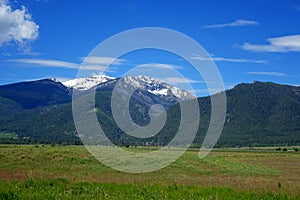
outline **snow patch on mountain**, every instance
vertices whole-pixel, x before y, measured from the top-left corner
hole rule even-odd
[[[160,95],[167,96],[168,94],[169,89],[165,88],[167,89],[155,90],[152,91],[150,90],[147,91],[156,95]]]
[[[61,83],[68,87],[80,90],[88,90],[102,83],[104,83],[111,80],[113,80],[116,78],[104,75],[93,75],[93,76],[85,78],[78,78],[71,80],[63,82]]]
[[[160,80],[147,76],[135,76],[137,77],[129,76],[125,76],[127,77],[123,77],[124,81],[134,87],[148,92],[158,96],[173,96],[181,100],[190,99],[195,97],[194,95],[184,90],[178,88],[174,86]]]
[[[79,78],[63,82],[65,86],[79,90],[88,90],[96,86],[99,88],[102,88],[107,86],[108,83],[109,85],[117,83],[111,80],[120,81],[124,88],[128,88],[132,87],[141,91],[146,91],[157,96],[174,98],[178,100],[183,100],[190,99],[195,97],[194,95],[184,90],[178,88],[172,85],[160,80],[147,76],[125,76],[118,79],[109,76],[103,75],[95,75],[85,78]]]

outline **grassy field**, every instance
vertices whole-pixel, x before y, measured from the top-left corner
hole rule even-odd
[[[28,146],[0,145],[0,199],[109,199],[300,199],[300,152],[289,151],[283,152],[276,151],[272,148],[264,148],[255,150],[241,149],[218,149],[212,152],[204,159],[199,159],[197,150],[189,150],[179,159],[167,167],[158,171],[144,174],[132,174],[115,171],[101,164],[81,146]],[[150,151],[143,148],[131,150],[138,151]]]

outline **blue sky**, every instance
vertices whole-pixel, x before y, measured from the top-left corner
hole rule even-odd
[[[120,32],[135,28],[146,27],[160,27],[172,29],[188,35],[204,47],[214,60],[222,76],[226,88],[230,88],[241,82],[270,81],[283,84],[300,85],[300,1],[293,0],[229,1],[214,0],[206,1],[102,1],[37,0],[15,1],[0,0],[0,85],[4,84],[50,77],[55,77],[60,80],[67,80],[76,77],[79,65],[94,47],[104,40]],[[108,75],[117,77],[122,75],[129,69],[139,65],[152,63],[156,68],[163,66],[178,66],[179,71],[192,81],[197,90],[199,96],[206,94],[203,83],[199,81],[199,77],[193,77],[193,73],[187,63],[177,56],[165,52],[150,50],[141,52],[131,53],[119,59],[114,68]],[[98,64],[106,62],[100,59]]]

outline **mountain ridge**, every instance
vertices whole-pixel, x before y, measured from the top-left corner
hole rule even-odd
[[[252,83],[242,83],[237,85],[231,89],[226,91],[227,101],[227,111],[225,123],[223,131],[217,145],[221,147],[267,145],[300,145],[300,87],[273,83],[256,81]],[[65,98],[54,101],[48,101],[52,98],[46,99],[45,103],[33,107],[25,108],[12,98],[5,94],[6,96],[0,95],[0,132],[9,132],[16,133],[20,139],[19,142],[24,143],[56,143],[79,144],[80,140],[76,131],[72,117],[71,98],[70,89],[52,80],[41,80],[41,87],[57,88],[59,92],[64,90],[67,94],[68,101],[64,103]],[[173,137],[177,130],[180,122],[180,108],[177,102],[173,102],[166,106],[168,117],[167,122],[163,130],[156,136],[146,139],[136,140],[119,130],[115,123],[111,114],[110,105],[112,90],[116,81],[115,79],[110,82],[106,82],[99,86],[96,91],[96,101],[97,115],[99,122],[105,131],[109,132],[109,136],[116,145],[164,145]],[[132,116],[134,121],[141,125],[149,123],[148,111],[151,104],[159,102],[167,99],[159,99],[165,96],[157,96],[145,90],[141,96],[138,90],[137,95],[131,102]],[[193,145],[200,145],[207,130],[210,117],[210,96],[198,98],[201,118],[197,135]],[[39,96],[38,99],[43,99],[40,92],[50,93],[44,90],[38,90],[33,97]],[[8,142],[17,143],[16,139],[2,139],[0,142]],[[7,86],[0,86],[0,94],[4,94],[3,91],[7,91]],[[26,100],[30,99],[28,93],[22,92],[18,97],[23,93]],[[25,88],[27,92],[30,88]],[[21,139],[29,137],[31,139]]]

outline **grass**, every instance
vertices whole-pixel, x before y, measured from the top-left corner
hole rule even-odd
[[[242,191],[237,191],[227,188],[209,187],[211,188],[204,187],[173,185],[168,186],[162,185],[140,184],[125,184],[105,183],[107,184],[83,182],[77,183],[72,183],[65,179],[41,180],[36,180],[30,179],[24,182],[18,182],[14,181],[10,182],[4,181],[0,181],[0,199],[43,199],[47,196],[47,199],[120,199],[195,199],[205,199],[209,200],[214,199],[226,199],[230,200],[239,199],[259,200],[270,199],[292,199],[285,195],[281,195],[269,193],[262,193],[260,194]]]
[[[186,152],[181,158],[167,167],[158,171],[144,174],[130,174],[113,170],[101,164],[81,146],[34,146],[0,145],[0,199],[41,199],[45,196],[49,199],[96,199],[100,198],[117,199],[231,199],[279,199],[300,198],[300,152],[282,152],[259,150],[252,151],[219,149],[210,153],[205,159],[198,159],[198,151],[191,150]],[[130,150],[142,152],[155,149],[136,148]]]
[[[280,171],[273,168],[262,166],[260,165],[250,164],[238,161],[239,158],[240,160],[240,157],[236,157],[220,156],[210,156],[212,157],[207,157],[203,159],[203,162],[211,166],[214,166],[219,168],[221,173],[230,174],[234,174],[238,175],[241,174],[252,175],[259,174],[263,175],[280,174]]]

